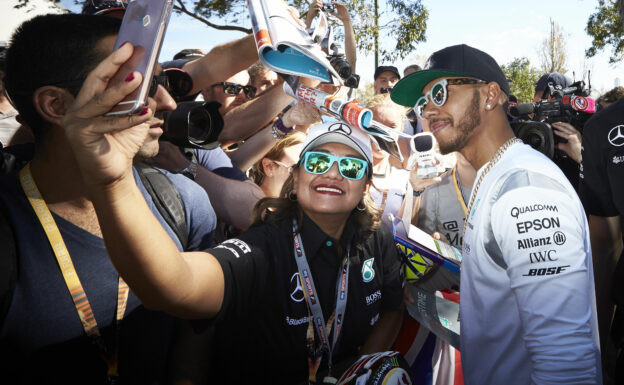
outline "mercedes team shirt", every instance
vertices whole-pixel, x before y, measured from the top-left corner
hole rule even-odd
[[[499,161],[483,179],[467,222],[463,248],[460,307],[462,366],[467,384],[602,384],[601,368],[589,230],[583,208],[575,191],[554,163],[524,143],[510,146]],[[477,172],[478,181],[485,166]]]

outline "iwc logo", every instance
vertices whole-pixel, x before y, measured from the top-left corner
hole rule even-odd
[[[373,280],[375,275],[375,271],[373,267],[374,258],[370,258],[370,259],[365,260],[362,267],[362,276],[363,282],[367,283],[372,281]]]
[[[619,125],[614,127],[609,131],[608,135],[608,139],[611,145],[618,147],[623,146],[624,144],[624,125]]]

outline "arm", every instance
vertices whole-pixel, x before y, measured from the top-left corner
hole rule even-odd
[[[197,176],[195,181],[207,191],[218,218],[229,224],[239,229],[244,230],[248,228],[251,223],[251,215],[254,207],[258,200],[265,196],[259,186],[250,181],[242,181],[234,180],[222,177],[199,165]]]
[[[323,8],[322,1],[323,0],[314,0],[310,5],[306,16],[305,27],[306,29],[310,27],[314,18],[318,15],[319,11]]]
[[[206,54],[203,58],[186,63],[183,68],[190,76],[193,80],[193,87],[189,95],[197,93],[213,84],[217,82],[222,81],[247,68],[258,60],[258,56],[253,35],[249,35],[245,37],[216,47]]]
[[[224,116],[224,127],[219,137],[219,142],[225,147],[242,140],[252,135],[265,126],[287,106],[293,99],[284,92],[282,86],[282,80],[258,97],[233,109]]]
[[[381,315],[373,330],[362,347],[359,353],[363,355],[390,350],[399,333],[403,319],[403,309],[385,313]]]
[[[67,139],[71,146],[98,217],[109,255],[116,268],[147,307],[167,311],[180,316],[196,316],[207,317],[215,314],[220,310],[223,299],[224,287],[223,271],[217,261],[208,253],[180,253],[171,239],[150,211],[134,180],[131,167],[133,158],[144,142],[149,130],[149,123],[157,106],[155,99],[149,99],[149,108],[141,115],[110,117],[102,116],[139,86],[142,74],[134,72],[134,80],[108,84],[109,80],[130,57],[133,49],[132,44],[125,44],[110,55],[89,74],[81,90],[59,124],[64,128]]]
[[[609,335],[609,331],[613,309],[613,302],[611,298],[611,292],[614,282],[614,273],[617,262],[622,252],[622,230],[620,224],[620,217],[605,217],[593,215],[589,215],[588,219],[590,230],[590,236],[593,256],[594,278],[595,283],[599,328],[601,339],[601,347],[604,352],[606,348],[606,341]]]
[[[242,170],[248,170],[255,163],[264,157],[265,154],[275,145],[276,141],[272,134],[272,123],[248,139],[235,150],[231,156],[232,163]],[[285,127],[291,127],[296,126],[296,129],[306,132],[310,125],[320,121],[320,113],[313,105],[303,102],[298,102],[280,117]]]
[[[342,4],[337,2],[333,2],[337,13],[332,14],[340,20],[342,21],[344,27],[345,39],[345,55],[347,60],[351,66],[353,73],[356,73],[357,50],[356,45],[355,37],[353,32],[353,28],[350,16],[348,11],[346,7]]]

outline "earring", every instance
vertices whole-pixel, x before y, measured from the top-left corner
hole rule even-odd
[[[288,199],[293,202],[296,202],[297,200],[297,196],[295,192],[294,191],[290,191],[288,194]]]
[[[487,104],[486,107],[488,110],[491,109],[491,105],[489,104]]]
[[[360,202],[356,207],[357,210],[361,212],[365,211],[366,209],[366,207],[363,202]]]
[[[267,174],[268,177],[272,177],[273,176],[272,173]]]

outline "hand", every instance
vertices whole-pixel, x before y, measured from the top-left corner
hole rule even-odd
[[[350,15],[347,9],[343,4],[336,2],[332,2],[332,3],[335,7],[336,12],[330,14],[343,22],[343,24],[350,23],[351,21]]]
[[[438,169],[438,176],[432,178],[420,178],[417,173],[418,169],[418,163],[414,161],[414,165],[410,171],[409,177],[409,181],[414,191],[421,191],[427,187],[435,184],[440,182],[442,180],[439,176],[442,173]]]
[[[567,143],[556,143],[556,148],[563,151],[571,158],[575,161],[580,164],[581,160],[581,133],[568,123],[562,122],[556,122],[552,123],[553,133],[559,137],[567,140]]]
[[[140,85],[143,76],[138,72],[133,72],[133,80],[111,83],[110,80],[130,57],[133,51],[133,46],[127,42],[101,62],[87,77],[79,93],[63,118],[62,123],[68,140],[72,148],[84,180],[89,184],[101,187],[112,184],[125,176],[130,175],[133,158],[145,141],[149,128],[149,121],[153,116],[157,103],[150,97],[149,106],[140,115],[124,116],[103,116]]]
[[[316,107],[309,103],[299,101],[282,116],[282,121],[285,127],[291,127],[297,125],[308,126],[318,122],[322,119],[319,111]]]
[[[314,19],[323,8],[323,5],[322,0],[314,0],[310,5],[307,13],[306,20],[310,21]]]
[[[159,153],[154,157],[145,161],[150,165],[174,172],[178,172],[189,166],[190,160],[184,155],[178,146],[166,141],[159,141]]]

